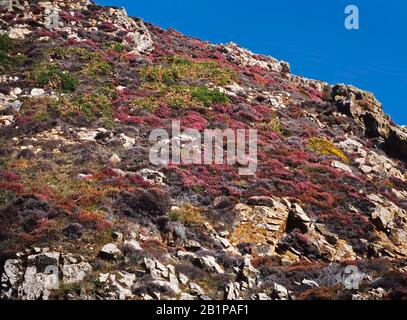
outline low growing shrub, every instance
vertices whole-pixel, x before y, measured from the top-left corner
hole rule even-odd
[[[236,73],[231,69],[220,66],[217,62],[205,61],[196,62],[177,56],[166,56],[161,64],[151,65],[140,69],[140,76],[142,80],[149,82],[156,82],[169,84],[173,84],[179,81],[189,79],[206,79],[214,83],[221,85],[229,84],[234,82],[236,78]]]
[[[75,91],[79,84],[79,81],[70,74],[61,70],[56,64],[52,64],[45,62],[40,62],[35,65],[31,71],[30,76],[31,80],[37,85],[43,87],[59,88],[66,92]]]
[[[349,160],[345,153],[338,148],[331,142],[325,138],[315,137],[308,139],[308,147],[312,149],[314,151],[320,154],[325,155],[332,155],[336,156],[345,162],[349,162]]]

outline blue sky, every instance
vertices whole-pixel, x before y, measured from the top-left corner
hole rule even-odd
[[[232,41],[255,52],[269,55],[290,62],[293,73],[311,78],[323,80],[333,84],[338,83],[353,84],[365,90],[372,91],[383,104],[385,111],[399,124],[407,124],[407,0],[293,0],[289,1],[277,0],[252,0],[248,1],[236,0],[147,0],[128,1],[120,0],[97,0],[98,4],[125,7],[130,15],[139,17],[163,28],[171,27],[187,35],[196,37],[215,43],[224,43]],[[360,12],[360,30],[350,30],[344,28],[345,14],[345,7],[350,4],[357,5]]]

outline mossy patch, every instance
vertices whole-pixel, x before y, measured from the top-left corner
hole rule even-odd
[[[111,75],[113,68],[111,64],[101,59],[93,59],[95,60],[91,60],[88,64],[86,64],[82,71],[83,74],[93,77],[98,77]]]
[[[103,44],[103,48],[106,49],[112,49],[114,51],[118,53],[122,53],[126,51],[126,48],[124,44],[117,42],[112,41],[108,41]]]
[[[8,34],[0,34],[0,51],[9,52],[11,50],[12,46],[12,41]]]
[[[219,85],[226,85],[235,82],[237,77],[235,72],[231,69],[220,66],[217,62],[207,61],[193,61],[177,56],[167,56],[162,59],[162,63],[148,66],[141,68],[139,71],[140,76],[143,81],[170,84],[174,84],[184,80],[192,80],[205,79]]]
[[[167,105],[172,108],[181,109],[192,107],[201,107],[210,108],[214,103],[225,104],[230,103],[230,100],[224,93],[217,89],[211,89],[205,86],[170,85],[154,83],[146,86],[147,89],[151,91],[151,95],[147,97],[135,98],[130,105],[143,108],[153,111],[161,105]]]
[[[315,152],[324,155],[331,155],[335,156],[339,158],[343,161],[347,163],[349,162],[349,159],[343,151],[342,151],[331,142],[325,138],[315,137],[308,139],[308,147],[314,151]]]
[[[101,119],[110,124],[113,120],[113,105],[112,101],[115,97],[115,90],[109,85],[102,85],[96,87],[87,94],[80,95],[72,99],[68,97],[64,97],[54,103],[53,107],[62,115],[74,116],[75,115],[84,115],[89,122],[97,119]]]
[[[60,89],[65,92],[70,92],[75,91],[79,84],[79,81],[73,76],[69,72],[61,70],[56,64],[52,64],[45,62],[36,63],[30,73],[30,79],[38,86],[45,88],[47,87],[55,89]]]
[[[23,55],[19,54],[16,55],[12,53],[13,44],[11,39],[7,34],[4,34],[0,35],[0,73],[3,73],[11,71],[22,64],[26,59],[27,58]]]
[[[57,47],[49,49],[46,52],[47,56],[51,59],[61,60],[65,60],[73,58],[82,60],[87,61],[94,59],[100,59],[101,55],[98,53],[85,48],[79,47]]]

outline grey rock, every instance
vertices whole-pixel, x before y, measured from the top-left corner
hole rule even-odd
[[[35,88],[33,89],[32,89],[30,94],[34,97],[43,96],[45,93],[44,89]]]
[[[258,296],[258,300],[271,300],[271,298],[265,293],[260,293],[256,296]]]
[[[115,244],[109,243],[111,244],[107,244],[104,246],[103,247],[99,253],[99,257],[103,258],[101,259],[111,260],[115,260],[121,257],[122,256],[122,252],[119,249],[116,244]]]
[[[311,223],[311,219],[309,217],[297,203],[291,205],[289,212],[287,223],[287,231],[290,231],[295,229],[299,229],[301,232],[306,233],[309,231]]]
[[[211,256],[203,256],[203,257],[198,258],[199,262],[203,268],[211,272],[215,272],[219,274],[223,274],[224,272],[223,268],[217,263],[215,257]]]
[[[64,284],[70,284],[77,283],[83,281],[86,277],[88,275],[92,272],[93,268],[92,267],[89,263],[85,262],[79,262],[81,263],[73,264],[64,264],[61,269],[62,269],[63,281]]]
[[[236,283],[229,283],[226,288],[225,297],[226,300],[238,300],[240,296],[240,287],[239,283],[235,282]]]
[[[348,166],[338,161],[333,161],[331,164],[332,167],[339,169],[346,172],[352,173],[352,169]]]
[[[126,254],[131,253],[142,250],[142,248],[139,242],[135,240],[124,241],[124,252],[125,250]]]
[[[303,285],[313,288],[315,288],[319,287],[319,284],[316,282],[312,280],[310,280],[304,279],[302,282]]]
[[[291,298],[290,295],[289,291],[283,286],[279,284],[275,283],[273,286],[272,297],[273,299],[278,300],[288,300]]]

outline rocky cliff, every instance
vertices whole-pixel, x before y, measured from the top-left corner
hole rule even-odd
[[[407,298],[407,184],[406,180],[407,130],[391,121],[373,95],[348,85],[332,85],[290,74],[289,63],[253,53],[234,44],[216,45],[185,36],[171,29],[165,30],[128,16],[125,10],[99,6],[89,1],[5,1],[0,13],[0,298],[5,299],[378,299]],[[236,165],[175,165],[156,167],[149,162],[149,134],[153,128],[168,128],[173,120],[179,120],[183,128],[206,129],[258,129],[258,169],[255,175],[239,176]]]

